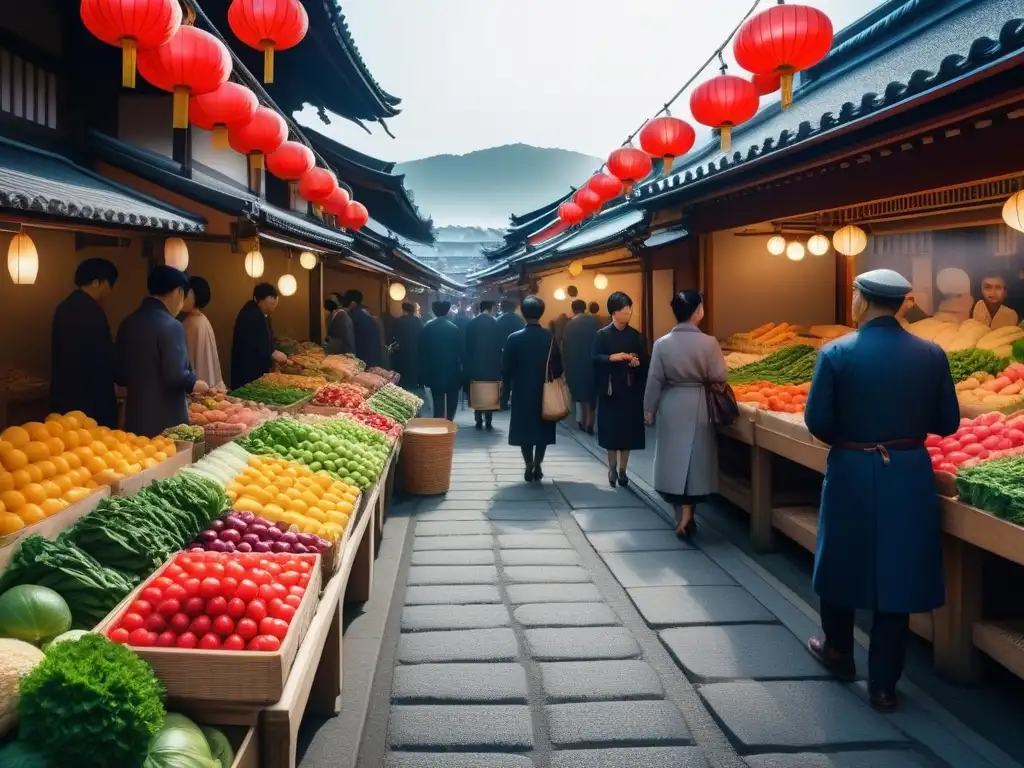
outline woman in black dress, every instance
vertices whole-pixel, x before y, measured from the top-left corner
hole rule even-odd
[[[596,333],[593,352],[598,395],[597,425],[599,445],[607,451],[610,485],[628,486],[627,470],[630,450],[642,450],[645,446],[645,432],[643,404],[647,366],[646,350],[641,334],[629,325],[633,307],[632,299],[623,292],[614,292],[608,297],[607,306],[613,322]]]

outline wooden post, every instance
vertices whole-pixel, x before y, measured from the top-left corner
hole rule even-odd
[[[308,701],[308,711],[324,715],[333,716],[339,712],[343,685],[343,666],[342,662],[343,648],[341,609],[340,602],[334,612],[317,669],[312,684]]]
[[[172,159],[183,167],[183,175],[188,178],[192,178],[193,172],[191,125],[183,129],[173,128]]]
[[[956,683],[968,685],[979,682],[981,677],[980,657],[974,646],[973,636],[974,626],[981,618],[982,606],[982,550],[949,534],[943,534],[942,539],[944,574],[946,582],[946,604],[934,612],[933,648],[935,665],[944,676]]]
[[[772,512],[772,453],[754,444],[751,448],[751,542],[755,552],[768,552],[774,550],[774,532]]]
[[[308,292],[309,332],[309,339],[318,344],[322,343],[324,338],[323,317],[323,271],[324,267],[321,260],[312,270],[308,270],[309,280]]]
[[[258,197],[263,197],[263,177],[264,157],[262,153],[254,153],[248,156],[248,188],[251,193]]]
[[[363,603],[369,600],[372,587],[376,546],[375,541],[377,537],[376,520],[376,503],[373,508],[367,507],[363,513],[370,516],[363,536],[354,558],[351,572],[345,593],[345,603]]]

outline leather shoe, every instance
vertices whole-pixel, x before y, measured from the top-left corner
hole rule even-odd
[[[870,703],[873,708],[882,713],[892,713],[898,710],[898,696],[894,693],[887,693],[876,691],[870,693]]]
[[[856,678],[856,672],[855,663],[852,656],[846,656],[828,647],[824,641],[813,636],[807,642],[807,649],[821,664],[827,668],[834,677],[845,682],[854,682]]]

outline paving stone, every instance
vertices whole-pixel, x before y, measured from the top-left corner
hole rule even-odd
[[[685,550],[690,550],[694,549],[693,545],[676,537],[670,528],[662,530],[646,530],[591,532],[587,533],[587,537],[594,549],[601,553],[610,552],[635,552]]]
[[[577,584],[517,584],[509,585],[506,589],[509,602],[515,605],[530,603],[562,603],[585,602],[599,602],[603,599],[597,588],[591,583],[579,583]]]
[[[501,563],[507,566],[560,566],[581,565],[582,561],[579,555],[575,550],[557,549],[508,549],[501,551]]]
[[[663,552],[601,553],[606,564],[624,588],[663,586],[731,585],[736,583],[703,553],[694,551]]]
[[[411,566],[408,572],[407,585],[447,585],[470,584],[496,584],[498,580],[497,570],[495,566]]]
[[[580,583],[593,581],[589,570],[580,566],[504,566],[502,569],[504,577],[511,583]]]
[[[571,513],[582,530],[589,532],[639,530],[670,530],[669,524],[659,515],[643,505],[638,501],[636,508],[592,509],[575,509]]]
[[[638,506],[637,497],[629,490],[622,488],[613,490],[609,487],[575,481],[558,481],[557,485],[559,490],[573,508],[580,509],[612,508],[619,509],[634,507]]]
[[[421,550],[412,552],[411,565],[416,566],[457,565],[495,565],[495,556],[493,550]]]
[[[529,758],[516,755],[485,753],[469,753],[465,754],[447,753],[442,754],[403,752],[391,752],[386,759],[385,768],[533,768],[533,763]]]
[[[509,626],[509,612],[505,605],[431,605],[405,606],[402,613],[401,626],[402,631],[421,631],[492,628]]]
[[[737,586],[710,586],[692,587],[673,586],[669,587],[646,587],[630,589],[627,592],[646,622],[653,627],[669,626],[771,622],[775,620],[775,616],[744,589]]]
[[[855,751],[830,754],[797,753],[793,754],[767,754],[747,757],[746,761],[750,768],[934,768],[935,764],[922,756],[908,750],[891,750],[883,751],[871,750],[869,751]]]
[[[495,533],[500,534],[517,534],[550,535],[565,534],[558,519],[544,519],[542,520],[508,521],[496,521],[492,523]]]
[[[587,627],[583,628],[553,628],[525,629],[525,635],[530,655],[538,661],[594,660],[603,659],[626,659],[635,658],[640,655],[640,647],[629,631],[622,627]]]
[[[487,508],[484,513],[489,520],[521,521],[534,520],[552,520],[556,519],[554,511],[550,504],[538,505],[516,504],[518,505],[497,505]]]
[[[435,750],[451,749],[456,750],[484,749],[493,750],[527,750],[535,746],[529,706],[511,705],[438,705],[416,706],[396,705],[391,708],[390,731],[390,744],[393,749],[428,748]]]
[[[817,678],[829,677],[827,670],[814,659],[797,639],[786,627],[775,624],[738,625],[721,626],[697,626],[668,629],[659,633],[662,641],[680,665],[691,675],[702,681],[737,679],[754,680]]]
[[[540,664],[543,692],[550,702],[568,702],[643,699],[659,699],[663,697],[663,690],[656,672],[649,664],[643,661],[621,661],[569,662]]]
[[[490,585],[445,585],[441,586],[411,586],[406,588],[405,595],[405,605],[414,605],[497,603],[502,602],[498,587]]]
[[[572,549],[572,545],[564,534],[559,536],[531,534],[504,534],[498,536],[498,545],[500,549]]]
[[[764,751],[773,748],[793,750],[848,744],[898,742],[905,740],[903,735],[887,722],[886,718],[873,710],[841,683],[830,681],[721,682],[703,686],[698,691],[722,725],[745,750]]]
[[[528,694],[525,671],[520,664],[423,664],[419,665],[401,665],[395,668],[391,700],[395,703],[458,703],[527,704]]]
[[[524,627],[565,627],[610,626],[619,625],[619,619],[609,606],[603,603],[540,603],[520,606],[514,610],[514,618]]]
[[[435,522],[425,521],[416,521],[415,535],[418,541],[421,537],[453,537],[469,535],[490,535],[494,531],[491,523],[484,521],[439,521]]]
[[[407,633],[403,633],[399,640],[397,656],[399,662],[409,664],[459,662],[490,662],[515,661],[519,656],[519,650],[514,631],[508,628]]]
[[[492,549],[494,545],[494,538],[489,535],[468,535],[464,536],[455,535],[442,537],[432,536],[423,537],[417,536],[413,541],[413,551],[442,550],[475,550]]]
[[[550,768],[708,768],[709,765],[700,749],[696,747],[637,747],[594,750],[573,749],[556,751],[551,755]]]
[[[445,495],[445,499],[450,501],[463,500],[477,500],[486,498],[496,502],[509,502],[534,501],[546,498],[544,491],[540,488],[528,486],[521,482],[519,486],[511,486],[503,488],[497,488],[490,492],[479,490],[469,490],[465,491],[455,490],[449,490]]]
[[[666,745],[683,745],[690,740],[689,731],[680,713],[668,701],[627,701],[623,702],[597,702],[551,705],[546,707],[551,742],[554,747],[607,747],[637,744],[647,746]]]

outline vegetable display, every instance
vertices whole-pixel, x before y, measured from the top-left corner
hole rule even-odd
[[[163,436],[172,440],[185,442],[200,443],[205,440],[205,431],[201,426],[197,426],[186,424],[182,424],[167,429],[163,432]]]
[[[259,383],[270,386],[274,386],[287,389],[292,388],[314,391],[327,384],[327,380],[322,377],[315,377],[271,372],[264,375],[258,379]]]
[[[158,732],[151,739],[142,768],[230,768],[234,760],[234,752],[224,734],[215,728],[201,727],[185,716],[168,712]]]
[[[737,368],[728,373],[729,384],[751,384],[764,381],[779,385],[802,384],[810,381],[813,375],[817,352],[814,347],[807,345],[794,345],[782,349],[767,356],[760,361]]]
[[[1006,418],[1002,413],[990,412],[972,419],[963,418],[955,435],[944,438],[937,435],[928,435],[925,444],[935,470],[955,474],[962,468],[969,468],[986,461],[1024,453],[1024,417]]]
[[[36,646],[40,646],[65,632],[70,628],[72,621],[71,611],[62,597],[52,589],[32,584],[27,584],[14,587],[0,595],[0,637],[11,638],[24,641]]]
[[[1004,367],[1003,371],[995,375],[985,372],[977,372],[956,384],[957,396],[960,403],[979,405],[995,410],[1002,409],[1010,409],[1024,402],[1024,363],[1014,363]],[[1006,359],[1000,362],[1007,363]]]
[[[1018,525],[1024,525],[1024,461],[1024,456],[1018,455],[983,462],[971,467],[965,467],[957,474],[956,483],[961,501],[984,510],[996,516]]]
[[[18,691],[21,678],[35,667],[43,658],[43,652],[34,646],[20,640],[0,638],[0,738],[17,723],[18,709]],[[0,749],[0,758],[7,756],[4,751]],[[8,764],[0,759],[0,767]]]
[[[245,400],[269,405],[286,406],[296,403],[309,396],[309,390],[295,387],[282,387],[257,380],[231,392],[231,396]]]
[[[360,389],[349,384],[329,384],[317,390],[312,402],[316,405],[335,407],[348,409],[361,407],[365,399]]]
[[[738,402],[747,403],[761,409],[790,413],[803,413],[810,386],[809,382],[796,385],[780,385],[765,381],[748,384],[738,384],[734,386],[734,393]]]
[[[948,353],[977,349],[992,351],[996,357],[1007,358],[1011,356],[1011,349],[1014,342],[1024,338],[1024,331],[1014,325],[993,330],[988,325],[972,319],[959,323],[946,317],[930,317],[913,323],[907,326],[909,332],[921,338],[935,343]]]
[[[994,353],[989,350],[971,348],[947,353],[952,378],[955,383],[960,383],[975,373],[983,373],[994,376],[1000,374],[1010,363],[1009,359],[997,357]]]
[[[335,372],[345,380],[350,379],[365,369],[365,365],[359,359],[352,355],[327,355],[320,363],[320,367],[326,370],[330,370]]]
[[[213,521],[194,541],[189,551],[204,550],[223,552],[293,552],[297,554],[323,553],[331,549],[331,542],[314,534],[294,531],[288,523],[271,521],[247,511],[233,510],[223,517]],[[346,518],[339,514],[338,521]]]

